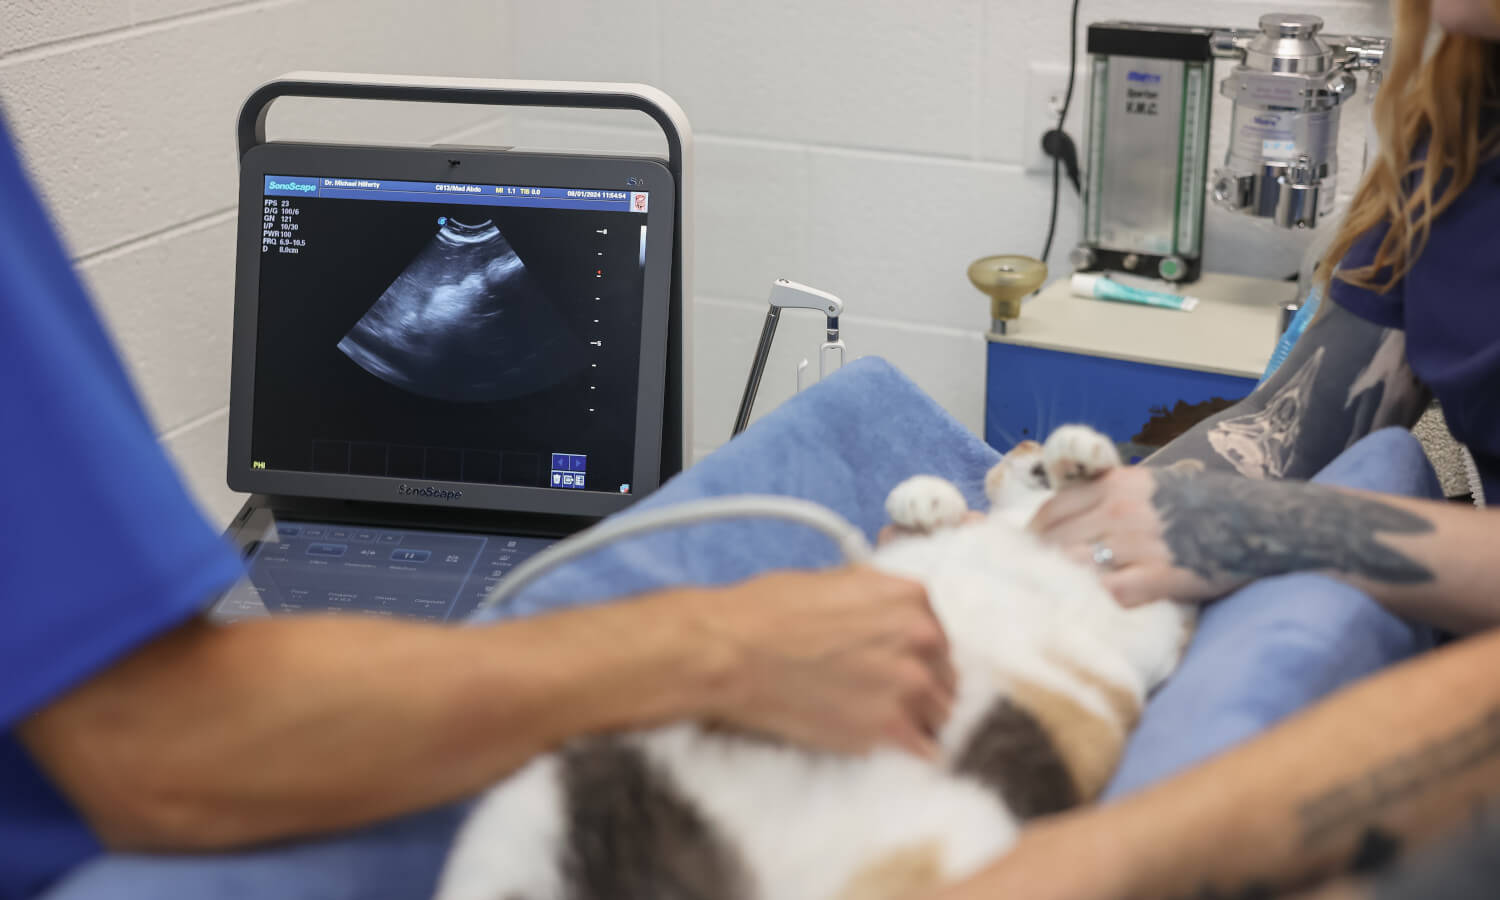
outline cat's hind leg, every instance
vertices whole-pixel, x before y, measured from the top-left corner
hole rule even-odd
[[[1066,425],[1055,430],[1043,445],[1033,441],[1023,441],[1010,450],[987,474],[985,482],[986,492],[994,509],[1025,517],[1055,490],[1093,479],[1122,464],[1112,439],[1086,426]]]
[[[1092,428],[1080,425],[1066,425],[1058,428],[1049,436],[1043,449],[1043,464],[1050,486],[1054,489],[1065,488],[1072,484],[1090,481],[1123,464],[1113,440]]]
[[[891,491],[886,500],[886,511],[898,532],[925,534],[961,524],[969,513],[967,502],[956,486],[941,477],[919,474],[904,481]]]

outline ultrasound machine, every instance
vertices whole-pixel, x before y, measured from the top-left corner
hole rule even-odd
[[[211,615],[220,621],[305,612],[350,612],[451,622],[463,619],[509,571],[544,548],[647,495],[683,466],[687,430],[685,182],[690,133],[680,107],[647,86],[297,73],[265,85],[247,100],[240,117],[241,170],[228,463],[228,486],[253,495],[228,529],[247,561],[248,577],[216,602]],[[375,147],[265,141],[264,124],[269,104],[283,96],[637,110],[655,119],[667,138],[668,158],[528,153],[491,149]]]

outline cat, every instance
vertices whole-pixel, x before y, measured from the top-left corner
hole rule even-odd
[[[975,518],[955,485],[921,475],[897,485],[886,502],[894,524],[907,533],[876,550],[875,567],[922,581],[948,638],[959,682],[952,714],[938,736],[942,755],[934,762],[887,748],[861,756],[826,754],[689,723],[578,741],[534,760],[480,799],[450,851],[437,896],[442,900],[887,900],[917,895],[972,873],[1008,849],[1025,822],[1094,799],[1110,779],[1146,698],[1173,670],[1191,633],[1194,612],[1166,601],[1126,611],[1101,587],[1094,568],[1076,563],[1023,530],[1054,487],[1092,478],[1121,463],[1110,439],[1082,426],[1065,426],[1042,446],[1027,441],[1010,452],[985,477],[992,512]]]

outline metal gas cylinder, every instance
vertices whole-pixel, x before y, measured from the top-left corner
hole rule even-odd
[[[1284,228],[1310,228],[1332,208],[1337,176],[1337,146],[1341,105],[1356,93],[1356,79],[1343,64],[1337,48],[1319,37],[1324,21],[1315,15],[1273,13],[1260,17],[1258,34],[1234,42],[1241,61],[1221,84],[1221,93],[1233,102],[1232,123],[1226,162],[1215,174],[1213,196],[1219,205],[1253,216],[1267,218]]]

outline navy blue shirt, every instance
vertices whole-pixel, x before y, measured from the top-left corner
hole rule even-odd
[[[1406,276],[1382,295],[1334,279],[1329,292],[1338,305],[1375,324],[1405,330],[1407,359],[1416,375],[1440,401],[1452,435],[1471,450],[1480,470],[1486,496],[1493,503],[1500,502],[1500,160],[1490,160],[1480,166],[1471,185],[1433,222],[1428,243]],[[1384,226],[1370,231],[1352,247],[1343,264],[1347,269],[1370,265],[1386,230]]]
[[[137,396],[19,164],[4,126],[0,121],[0,486],[0,612],[0,900],[31,896],[75,864],[101,851],[96,839],[14,736],[15,724],[150,639],[193,616],[242,572],[238,556],[202,518],[159,446]]]

